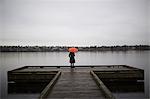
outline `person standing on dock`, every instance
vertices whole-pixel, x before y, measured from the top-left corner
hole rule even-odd
[[[69,55],[70,60],[71,68],[74,68],[75,58],[74,59],[75,55],[75,51],[76,52],[79,50],[77,48],[73,47],[71,48],[69,48],[68,51],[70,52]]]
[[[74,68],[75,58],[74,59],[75,55],[74,52],[70,52],[69,54],[70,60],[71,68]]]

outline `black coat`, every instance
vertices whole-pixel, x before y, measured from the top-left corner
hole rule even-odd
[[[75,57],[74,59],[75,55],[73,52],[70,52],[69,55],[70,59],[70,63],[75,63]]]

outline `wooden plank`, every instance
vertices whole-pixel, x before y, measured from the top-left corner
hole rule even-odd
[[[77,68],[72,71],[68,72],[62,72],[62,74],[60,78],[54,87],[51,92],[48,96],[47,99],[51,98],[51,99],[55,98],[59,99],[70,98],[78,98],[91,99],[89,98],[98,99],[105,99],[105,96],[103,94],[91,77],[90,73],[88,72],[78,72]]]
[[[95,73],[99,76],[97,77],[104,78],[108,78],[112,79],[116,78],[120,79],[121,78],[125,78],[130,79],[128,78],[133,79],[131,78],[136,79],[144,79],[144,71],[138,70],[113,70],[111,71],[94,71],[94,73]]]
[[[9,81],[20,82],[45,82],[49,81],[55,76],[58,71],[48,71],[50,72],[45,71],[47,72],[43,71],[41,72],[8,72],[8,83]]]
[[[41,93],[39,97],[39,99],[44,99],[46,96],[47,98],[47,96],[50,91],[54,86],[56,82],[61,74],[60,70],[50,82],[44,89]]]
[[[107,98],[108,99],[115,99],[115,98],[111,92],[104,84],[92,70],[91,72],[90,72],[93,78],[96,82],[99,87],[104,93]]]
[[[134,70],[139,68],[135,68],[135,67],[127,66],[127,65],[77,65],[75,66],[76,68],[80,68],[80,67],[90,67],[90,68],[95,68],[98,67],[98,68],[107,68],[107,69],[114,68],[114,69],[120,68],[120,69],[130,69],[130,70]],[[45,68],[64,68],[64,67],[70,67],[70,66],[25,66],[20,68],[22,68],[14,69],[14,70],[11,70],[12,72],[18,72],[23,70],[30,70],[32,67],[33,69],[38,68],[41,69],[41,70]],[[139,70],[140,70],[140,69]]]

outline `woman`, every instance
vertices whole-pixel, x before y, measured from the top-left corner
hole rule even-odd
[[[74,58],[75,56],[74,52],[70,52],[69,54],[71,66],[71,68],[74,68],[75,58]]]

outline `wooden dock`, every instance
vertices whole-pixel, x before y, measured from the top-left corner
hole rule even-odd
[[[27,66],[13,70],[8,72],[8,82],[12,82],[12,81],[20,83],[21,82],[28,82],[32,81],[35,83],[34,81],[38,82],[42,82],[42,83],[46,81],[45,85],[43,85],[41,90],[40,88],[40,93],[41,93],[39,97],[41,99],[45,98],[50,99],[60,99],[64,98],[69,99],[75,98],[86,99],[92,99],[90,98],[97,99],[115,99],[115,98],[109,89],[105,85],[102,80],[106,82],[112,81],[118,79],[116,80],[121,79],[121,81],[127,81],[129,77],[130,82],[131,81],[143,80],[144,78],[144,73],[142,69],[134,68],[129,66],[123,65],[91,65],[87,66],[76,66],[75,68],[71,68],[68,66]],[[21,79],[21,75],[25,77]],[[14,89],[15,87],[10,86]],[[30,80],[33,78],[35,80]],[[12,90],[10,91],[14,91],[16,90]],[[28,77],[26,75],[27,73]],[[45,81],[43,80],[46,79]]]
[[[92,78],[89,72],[79,72],[78,70],[74,69],[69,72],[63,72],[60,78],[54,87],[52,91],[48,96],[47,99],[53,99],[57,98],[58,99],[62,99],[66,98],[68,99],[72,98],[91,99],[91,98],[98,99],[105,99],[105,97],[103,93],[98,87]]]

